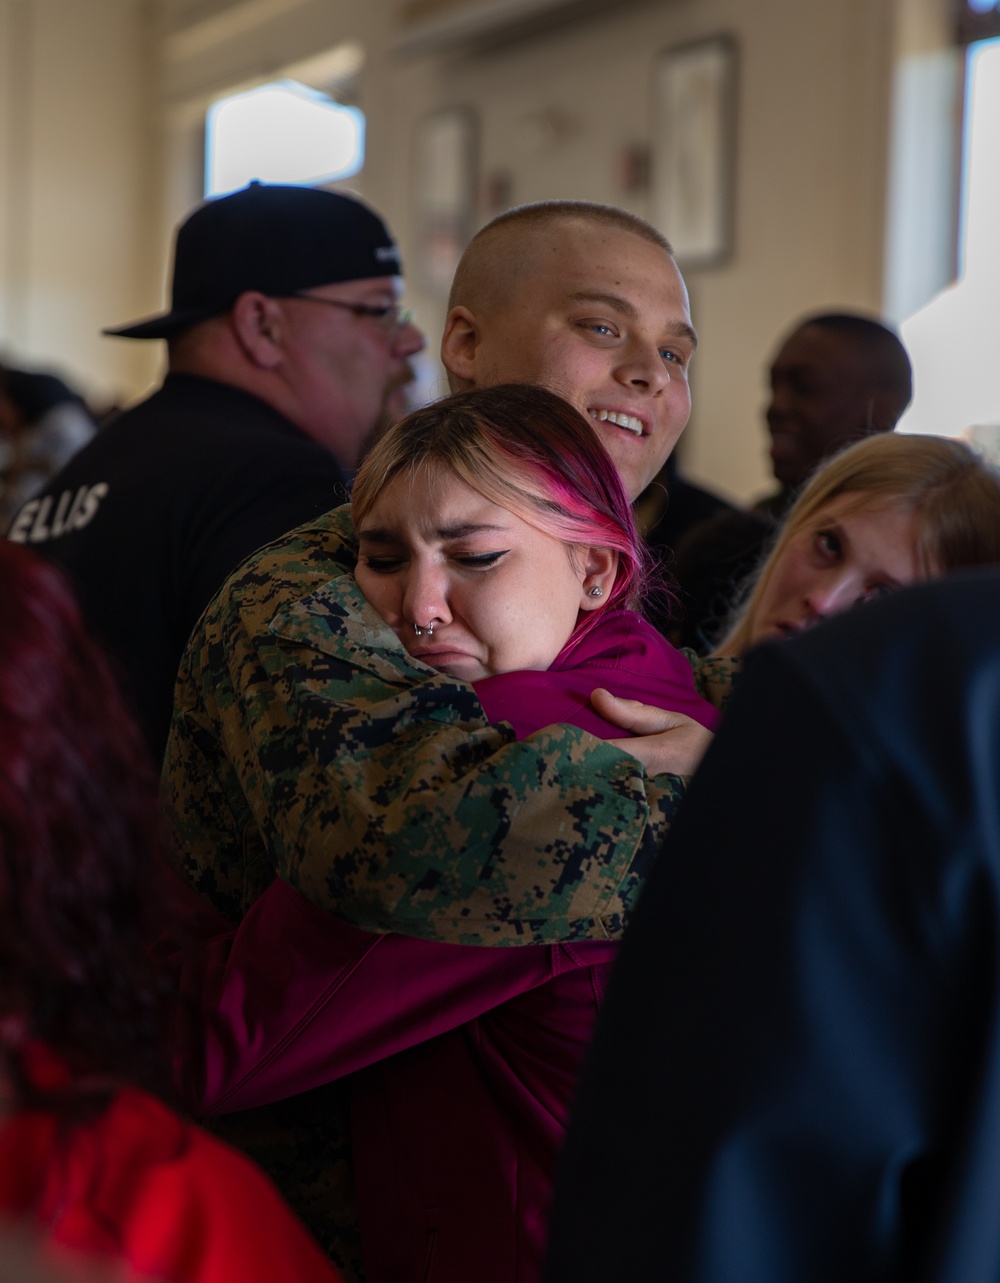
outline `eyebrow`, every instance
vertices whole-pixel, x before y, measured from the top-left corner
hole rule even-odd
[[[500,525],[488,523],[462,523],[454,525],[437,528],[434,533],[442,539],[459,539],[476,533],[487,532],[507,533],[506,528]],[[389,543],[399,540],[399,534],[387,528],[373,528],[357,532],[359,541]]]
[[[839,530],[843,529],[841,517],[827,510],[819,509],[814,515],[813,519],[817,530],[824,527],[835,527]]]
[[[641,318],[641,314],[634,304],[621,296],[599,291],[581,291],[568,295],[568,302],[598,303],[609,307],[633,322],[638,322]],[[690,324],[674,320],[665,327],[666,334],[676,337],[687,339],[695,349],[698,344],[698,335]]]

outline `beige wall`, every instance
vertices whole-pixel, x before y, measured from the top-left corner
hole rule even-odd
[[[687,273],[702,344],[694,369],[695,412],[681,449],[688,473],[738,498],[753,495],[770,484],[760,419],[764,367],[780,333],[802,311],[838,306],[878,309],[882,303],[892,74],[900,37],[897,10],[941,7],[937,0],[622,0],[561,27],[477,54],[453,50],[410,56],[399,53],[399,0],[26,0],[0,0],[0,52],[19,5],[32,12],[31,48],[24,62],[29,120],[11,121],[9,93],[0,109],[0,174],[30,170],[21,204],[8,194],[0,205],[0,341],[20,353],[58,357],[100,389],[112,382],[133,394],[152,376],[156,358],[93,335],[100,324],[153,310],[163,302],[169,230],[200,193],[203,116],[213,98],[237,86],[259,82],[344,40],[358,40],[367,51],[360,98],[368,117],[368,165],[353,186],[383,210],[398,233],[409,265],[416,261],[412,160],[414,124],[427,112],[454,105],[472,106],[479,117],[481,172],[510,174],[513,201],[565,196],[611,201],[648,215],[647,195],[621,189],[616,165],[624,148],[650,141],[652,72],[657,55],[671,46],[722,32],[734,36],[740,48],[734,248],[725,264]],[[421,293],[412,272],[410,289],[426,328],[437,338],[444,300]],[[559,122],[547,136],[540,119]]]
[[[146,50],[143,7],[132,0],[0,0],[0,332],[0,352],[8,359],[56,366],[97,400],[137,391],[149,381],[154,353],[100,337],[99,327],[129,318],[148,296],[142,240],[150,205],[149,176],[156,171],[146,143]]]

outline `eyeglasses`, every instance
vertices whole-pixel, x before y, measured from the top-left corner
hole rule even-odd
[[[357,316],[368,317],[378,322],[378,327],[387,338],[413,321],[413,312],[408,308],[394,304],[386,305],[376,305],[357,303],[325,298],[302,292],[296,292],[289,296],[296,299],[313,302],[347,311]]]

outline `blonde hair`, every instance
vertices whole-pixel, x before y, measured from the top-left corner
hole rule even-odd
[[[770,581],[791,542],[819,515],[824,506],[843,495],[857,495],[855,510],[895,508],[917,513],[920,519],[915,554],[924,578],[952,569],[1000,562],[1000,473],[963,442],[941,437],[884,433],[852,445],[819,468],[791,508],[731,630],[717,648],[719,654],[741,654],[750,644],[758,608]]]

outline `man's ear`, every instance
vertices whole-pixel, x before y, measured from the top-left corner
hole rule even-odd
[[[441,347],[441,360],[449,375],[449,383],[453,392],[464,391],[477,386],[477,357],[480,340],[479,324],[473,313],[465,306],[457,306],[450,311],[445,323]]]
[[[591,546],[579,550],[583,555],[583,568],[584,574],[581,584],[580,609],[589,611],[601,608],[609,597],[615,581],[618,564],[618,555],[616,551],[605,547]]]
[[[233,330],[242,350],[252,363],[259,368],[270,370],[277,368],[284,360],[288,328],[287,319],[279,301],[257,291],[246,291],[238,297],[231,310],[230,315]]]

